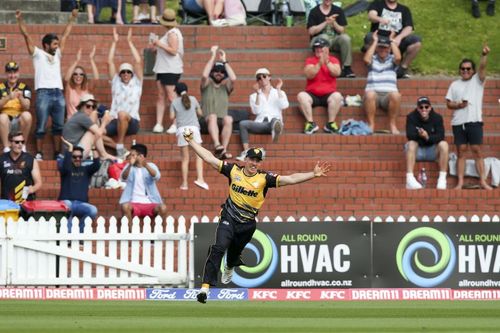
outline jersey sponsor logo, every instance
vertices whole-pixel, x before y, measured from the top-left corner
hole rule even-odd
[[[238,193],[252,197],[257,197],[258,193],[252,190],[249,190],[241,186],[234,184],[233,185],[232,183],[231,188],[234,192]]]

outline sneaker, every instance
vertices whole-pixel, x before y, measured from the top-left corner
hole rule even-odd
[[[60,153],[55,153],[54,156],[54,160],[60,160],[64,159],[64,154]]]
[[[475,18],[480,18],[481,14],[480,15],[480,10],[478,5],[477,3],[472,5],[472,16]]]
[[[240,161],[244,161],[246,157],[247,151],[248,150],[244,150],[235,158]]]
[[[123,160],[127,159],[126,158],[130,153],[126,148],[122,148],[120,149],[116,149],[117,155],[117,157]]]
[[[164,130],[164,128],[161,124],[157,124],[153,127],[152,132],[155,133],[162,133]]]
[[[338,133],[339,129],[337,123],[335,122],[329,122],[324,126],[324,130],[325,132],[335,134],[333,133]]]
[[[447,186],[447,182],[446,177],[439,177],[438,179],[436,188],[439,190],[446,190]]]
[[[200,291],[197,295],[197,301],[203,304],[205,304],[207,300],[207,293],[204,291]]]
[[[41,152],[37,152],[35,156],[35,159],[39,161],[43,161],[43,153]]]
[[[218,19],[210,22],[210,26],[211,25],[215,27],[222,27],[227,26],[229,25],[226,19]]]
[[[397,78],[400,79],[405,79],[410,78],[410,75],[407,73],[408,69],[400,66],[397,70]]]
[[[280,135],[281,135],[283,128],[283,122],[282,124],[281,120],[276,120],[273,124],[272,130],[271,135],[272,133],[272,140],[275,144],[278,140]]]
[[[305,125],[304,129],[304,133],[309,135],[315,133],[313,132],[317,132],[319,129],[319,128],[315,122],[306,122]]]
[[[352,71],[350,67],[345,67],[342,71],[341,73],[341,77],[348,78],[355,78],[356,76]]]
[[[421,189],[423,188],[421,184],[416,180],[413,174],[409,173],[406,177],[406,189],[412,190]]]
[[[221,283],[223,284],[227,284],[231,282],[234,270],[234,266],[233,268],[230,268],[226,266],[224,267],[224,271],[222,274],[221,279]]]
[[[493,2],[489,2],[487,6],[486,12],[488,16],[494,16],[495,14],[495,3]]]
[[[175,134],[177,130],[176,124],[174,123],[171,124],[171,125],[166,131],[167,134]]]

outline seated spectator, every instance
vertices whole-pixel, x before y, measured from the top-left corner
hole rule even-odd
[[[244,162],[249,146],[249,133],[258,134],[272,134],[273,143],[277,141],[283,129],[283,120],[282,111],[288,108],[289,104],[286,93],[281,90],[283,83],[282,79],[277,79],[276,88],[271,85],[271,74],[267,68],[260,68],[255,73],[257,82],[253,87],[255,92],[250,95],[250,104],[252,113],[256,115],[255,120],[244,120],[239,123],[240,135],[242,143],[243,149],[242,153],[235,158]]]
[[[151,217],[160,216],[165,219],[167,211],[166,205],[162,201],[161,197],[156,184],[160,178],[160,172],[157,166],[153,163],[146,160],[147,154],[147,147],[142,144],[136,144],[131,147],[129,158],[129,163],[122,172],[120,178],[127,184],[119,200],[123,216],[127,217],[130,223],[132,216],[144,217],[147,216]]]
[[[409,141],[405,144],[407,173],[406,176],[406,189],[421,189],[422,185],[415,178],[413,172],[416,161],[436,161],[439,166],[439,175],[437,183],[437,189],[445,190],[447,186],[447,180],[446,182],[448,163],[448,154],[449,148],[444,136],[445,132],[442,116],[435,112],[431,105],[430,100],[426,97],[420,97],[417,101],[417,108],[412,112],[407,115],[406,124],[406,134]]]
[[[347,21],[343,9],[332,4],[332,0],[323,0],[321,4],[312,9],[307,20],[307,26],[311,41],[311,47],[317,38],[323,38],[329,42],[331,51],[339,53],[341,61],[342,69],[341,77],[354,78],[355,76],[351,68],[352,62],[352,50],[351,39],[346,32]]]
[[[401,60],[401,56],[398,46],[387,37],[383,36],[379,37],[376,30],[372,37],[372,43],[368,49],[364,56],[364,61],[368,68],[367,81],[363,105],[368,119],[368,123],[373,132],[375,129],[375,114],[378,107],[387,112],[389,116],[390,130],[392,134],[399,134],[396,123],[397,117],[400,111],[401,95],[398,91],[396,69]]]
[[[65,84],[66,115],[66,120],[68,120],[78,111],[77,108],[83,95],[90,93],[90,81],[83,67],[79,64],[81,60],[82,49],[80,47],[75,61],[68,69],[64,78]],[[89,57],[94,79],[99,79],[99,74],[97,66],[94,60],[96,48],[95,44],[89,56]]]
[[[184,0],[184,9],[190,12],[197,13],[201,14],[206,13],[208,17],[209,24],[215,26],[220,26],[224,25],[224,21],[222,21],[222,15],[224,11],[224,0]]]
[[[81,0],[82,4],[86,4],[86,8],[88,17],[88,24],[100,23],[99,20],[100,13],[102,8],[106,7],[110,7],[112,12],[111,16],[110,23],[114,23],[122,25],[124,24],[125,9],[124,0]]]
[[[13,201],[20,204],[26,200],[36,200],[35,194],[42,186],[42,179],[38,161],[30,154],[23,151],[22,148],[25,144],[24,135],[20,132],[11,132],[8,137],[11,145],[10,151],[0,155],[0,179],[1,193],[0,198]]]
[[[89,156],[92,148],[95,146],[99,155],[103,159],[108,159],[115,160],[116,157],[107,153],[104,146],[102,138],[106,131],[106,127],[109,123],[111,119],[108,112],[102,117],[100,125],[98,126],[97,101],[92,94],[86,94],[81,97],[77,108],[78,112],[66,122],[63,128],[63,138],[73,146],[77,146],[83,148],[84,158]]]
[[[343,98],[341,94],[336,91],[336,79],[341,73],[339,60],[329,54],[329,42],[319,37],[314,43],[312,47],[314,55],[307,58],[305,62],[304,72],[307,80],[305,91],[298,93],[297,98],[300,109],[306,120],[304,131],[305,134],[312,134],[319,129],[318,125],[313,121],[313,108],[317,106],[327,107],[328,122],[324,127],[324,131],[328,133],[337,133],[339,129],[335,119],[343,103]]]
[[[480,12],[478,0],[472,0],[472,16],[476,18],[480,18],[481,15]],[[495,0],[488,0],[488,4],[486,10],[487,15],[492,16],[496,15],[495,14]]]
[[[202,111],[195,97],[188,95],[188,89],[185,83],[180,82],[174,87],[178,97],[174,99],[170,107],[170,119],[177,119],[178,126],[177,133],[177,145],[180,147],[182,160],[181,164],[182,182],[180,189],[183,190],[188,190],[188,182],[189,152],[189,148],[188,144],[184,138],[183,133],[186,130],[190,130],[194,136],[193,140],[200,144],[202,143],[200,131],[200,125],[198,120],[198,116],[202,116]],[[194,182],[196,185],[208,191],[209,187],[204,180],[203,175],[203,160],[197,155],[196,160],[197,179]]]
[[[19,66],[16,62],[12,61],[6,64],[5,68],[7,80],[3,83],[0,83],[0,136],[2,143],[4,153],[10,151],[10,145],[8,137],[9,133],[14,132],[22,132],[25,139],[27,141],[31,129],[32,121],[32,116],[29,111],[31,103],[31,90],[29,86],[24,83],[19,81]],[[26,147],[23,143],[22,150],[26,152]]]
[[[140,14],[140,6],[143,5],[142,1],[140,0],[134,0],[132,1],[133,5],[133,18],[132,22],[133,24],[137,24],[141,23]],[[159,23],[157,17],[157,10],[156,1],[158,0],[146,0],[149,5],[150,20],[152,24],[157,24]],[[159,1],[163,1],[165,0],[161,0]]]
[[[110,115],[112,119],[106,128],[106,136],[103,137],[105,145],[116,150],[117,154],[122,159],[126,152],[124,145],[125,136],[134,135],[139,131],[139,125],[140,117],[139,115],[140,101],[142,93],[143,69],[140,55],[135,46],[132,40],[132,28],[129,29],[127,38],[130,50],[135,61],[133,66],[129,63],[122,63],[117,74],[114,62],[114,55],[119,36],[115,27],[113,30],[113,41],[111,45],[108,57],[109,76],[111,80],[112,96],[112,102]],[[117,136],[116,143],[111,137]]]
[[[420,50],[421,46],[421,38],[413,33],[414,27],[411,12],[408,7],[398,3],[397,0],[377,0],[372,3],[368,9],[368,18],[371,23],[371,28],[369,33],[365,36],[363,48],[366,50],[372,42],[372,33],[378,31],[379,36],[389,36],[392,30],[397,34],[392,40],[399,48],[403,57],[397,72],[397,78],[409,78],[408,69],[411,63],[415,58]]]
[[[216,157],[220,159],[228,159],[233,157],[227,150],[232,132],[233,118],[228,115],[229,96],[233,90],[233,82],[237,79],[234,72],[226,58],[226,53],[217,46],[211,46],[211,56],[205,66],[202,74],[201,83],[202,106],[208,127],[208,131],[214,143]],[[219,134],[219,121],[222,125],[222,130]],[[218,61],[215,60],[218,55]]]
[[[83,233],[86,217],[90,217],[91,219],[95,219],[97,215],[97,209],[95,205],[90,204],[88,194],[90,181],[93,174],[99,170],[100,166],[100,158],[93,159],[92,164],[82,165],[82,160],[84,157],[84,149],[79,146],[74,146],[70,143],[62,138],[63,142],[67,145],[67,149],[62,160],[58,160],[57,164],[61,179],[61,186],[58,200],[63,200],[70,210],[68,226],[68,231],[71,231],[73,217],[79,218],[79,232]]]

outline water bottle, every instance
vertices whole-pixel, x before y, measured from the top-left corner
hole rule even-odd
[[[290,16],[290,14],[288,2],[287,0],[284,0],[281,5],[282,14],[285,19],[288,16]]]
[[[418,180],[421,184],[424,189],[425,189],[428,178],[426,173],[426,169],[424,168],[423,167],[420,171],[418,178]]]
[[[132,146],[136,145],[136,141],[134,138],[132,141]]]

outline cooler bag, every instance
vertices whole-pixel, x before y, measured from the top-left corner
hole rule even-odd
[[[54,216],[58,221],[63,217],[69,217],[69,209],[63,201],[47,200],[35,200],[31,201],[26,201],[21,204],[21,217],[25,220],[33,216],[36,219],[43,217],[47,220]]]
[[[20,206],[16,203],[13,201],[8,200],[0,199],[0,217],[4,217],[6,222],[8,218],[12,218],[12,220],[17,221],[19,217]]]

